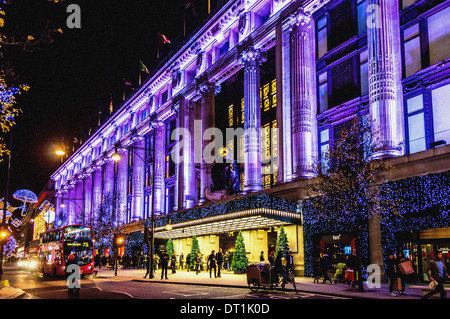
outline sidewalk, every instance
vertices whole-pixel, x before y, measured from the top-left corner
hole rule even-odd
[[[236,274],[223,270],[221,278],[209,278],[209,272],[204,271],[197,275],[193,272],[182,271],[178,270],[174,275],[169,268],[168,273],[168,280],[161,280],[161,270],[156,270],[155,276],[152,280],[143,278],[146,272],[146,269],[135,269],[119,270],[116,277],[113,270],[98,269],[97,278],[109,278],[117,280],[128,280],[151,283],[155,282],[160,283],[181,284],[211,286],[237,287],[242,288],[248,288],[246,274]],[[297,292],[327,294],[327,295],[339,297],[365,299],[390,299],[394,300],[407,299],[419,299],[422,295],[421,290],[413,289],[408,289],[408,284],[405,291],[407,295],[394,297],[389,296],[388,284],[382,283],[380,288],[369,288],[364,284],[365,292],[360,292],[355,288],[350,287],[346,284],[314,284],[312,278],[306,277],[296,277]],[[292,285],[286,285],[286,291],[294,291]],[[271,291],[261,288],[258,292],[263,291]]]

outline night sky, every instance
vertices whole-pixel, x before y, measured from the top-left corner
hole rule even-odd
[[[16,120],[13,133],[12,162],[9,195],[18,189],[27,188],[39,195],[52,173],[60,166],[60,158],[54,155],[55,145],[62,140],[72,149],[73,139],[86,140],[89,129],[96,131],[100,108],[103,123],[108,116],[111,94],[115,110],[119,109],[123,100],[124,78],[137,87],[139,75],[139,60],[143,61],[150,71],[154,71],[159,62],[167,56],[168,51],[183,40],[183,20],[184,0],[111,0],[61,1],[55,3],[45,0],[13,0],[11,5],[3,5],[7,15],[6,25],[9,31],[22,36],[33,35],[36,39],[48,19],[55,30],[61,28],[64,34],[55,34],[53,43],[40,45],[40,50],[30,53],[13,48],[4,50],[2,63],[12,63],[19,78],[18,83],[27,83],[32,88],[17,98],[18,106],[24,111]],[[190,9],[186,9],[188,35],[207,18],[207,0],[192,0],[197,16]],[[65,11],[70,3],[78,4],[81,9],[81,29],[69,29],[65,23],[70,14]],[[161,60],[156,59],[158,32],[167,36],[173,42],[161,49]],[[6,159],[0,164],[0,198],[4,196],[7,170]],[[9,144],[9,133],[3,137]]]

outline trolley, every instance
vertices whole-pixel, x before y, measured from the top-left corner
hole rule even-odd
[[[294,289],[296,293],[298,293],[296,288],[294,272],[292,268],[287,269],[283,267],[281,272],[277,272],[270,263],[259,263],[257,264],[252,264],[248,265],[247,270],[247,281],[249,288],[252,292],[257,292],[261,287],[271,289],[280,286],[284,290],[286,284],[292,284]]]

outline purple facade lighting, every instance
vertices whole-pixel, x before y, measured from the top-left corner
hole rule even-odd
[[[85,198],[76,202],[84,207],[87,219],[92,219],[102,203],[102,196],[114,190],[114,164],[105,162],[104,156],[109,157],[115,147],[109,141],[136,148],[131,153],[134,157],[132,171],[128,166],[128,152],[119,149],[121,158],[117,163],[117,209],[125,222],[139,221],[149,216],[153,209],[156,215],[166,213],[166,189],[175,186],[171,194],[175,198],[173,206],[178,209],[186,209],[208,202],[203,191],[211,186],[211,159],[205,157],[205,148],[212,145],[213,139],[204,139],[205,130],[216,127],[221,120],[215,117],[221,96],[216,87],[226,85],[232,76],[243,76],[244,123],[243,178],[243,191],[247,194],[262,190],[261,131],[262,114],[260,92],[262,70],[269,62],[276,81],[276,120],[280,131],[277,135],[278,173],[278,182],[289,182],[296,178],[313,178],[310,167],[318,154],[318,126],[326,123],[329,135],[333,137],[333,125],[353,116],[358,112],[354,101],[327,107],[318,114],[317,87],[317,69],[334,67],[339,61],[316,56],[317,39],[315,15],[321,15],[327,1],[319,0],[305,1],[283,0],[230,0],[199,31],[134,93],[124,104],[76,153],[53,174],[60,200],[65,197]],[[386,150],[379,157],[397,156],[403,154],[404,132],[403,98],[402,93],[399,13],[397,1],[381,0],[368,0],[367,5],[377,9],[366,14],[379,14],[374,21],[382,27],[367,27],[369,103],[365,102],[373,118],[379,125],[380,133]],[[178,128],[186,129],[190,134],[182,137],[184,143],[180,162],[176,163],[175,176],[166,174],[166,124],[175,117]],[[152,144],[155,149],[152,165],[143,162],[149,154],[142,151],[148,138],[154,139]],[[66,200],[68,216],[72,222],[78,210]],[[146,165],[152,170],[154,184],[151,188],[145,181],[149,176]],[[275,57],[268,62],[264,56],[275,47]],[[145,194],[154,196],[154,200],[144,200]],[[77,190],[75,194],[71,183],[75,183]],[[327,81],[332,85],[331,75]],[[327,49],[338,51],[338,47]]]

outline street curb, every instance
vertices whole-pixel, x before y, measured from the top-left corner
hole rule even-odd
[[[137,282],[158,283],[169,284],[188,285],[201,286],[218,287],[241,288],[245,289],[249,289],[248,286],[239,285],[225,284],[219,284],[192,282],[178,282],[164,281],[158,280],[154,281],[141,279],[131,279],[131,281]],[[336,297],[340,297],[352,299],[372,299],[367,297],[357,296],[347,296],[343,294],[330,293],[305,290],[299,289],[297,287],[297,292],[302,293],[315,293],[315,294],[331,296]],[[265,291],[269,290],[280,291],[295,292],[295,290],[291,288],[287,288],[283,289],[277,287],[271,288],[267,288],[261,287],[259,291]]]

